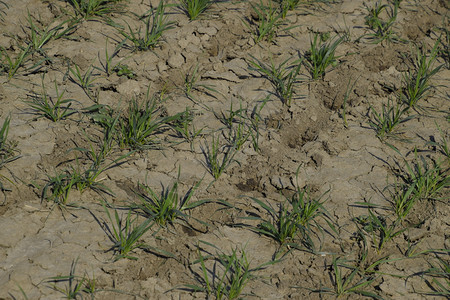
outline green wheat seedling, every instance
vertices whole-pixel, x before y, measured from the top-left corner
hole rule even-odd
[[[336,37],[327,41],[322,41],[320,34],[315,34],[310,43],[310,48],[305,54],[305,60],[303,60],[306,67],[309,71],[311,75],[313,80],[315,80],[323,77],[328,67],[332,66],[333,67],[337,67],[339,57],[335,56],[335,52],[338,46],[344,41],[345,37],[343,36],[338,38]]]
[[[256,27],[254,34],[254,40],[256,44],[264,40],[271,42],[275,37],[279,29],[286,24],[282,19],[283,14],[275,8],[272,1],[269,1],[269,5],[267,6],[263,4],[262,0],[260,0],[259,4],[255,5],[251,3],[250,4],[253,10],[257,16],[256,20],[250,19],[244,22],[244,25],[251,30]],[[284,28],[283,31],[287,31],[293,28],[295,26]]]
[[[188,16],[190,20],[194,20],[198,18],[200,14],[201,14],[207,10],[216,0],[177,0],[179,1],[179,5],[182,11]]]
[[[305,15],[315,14],[318,11],[325,11],[323,8],[315,4],[322,3],[327,5],[329,4],[336,3],[336,1],[326,0],[276,0],[279,4],[282,15],[284,19],[288,12],[293,10],[300,9],[300,14]]]
[[[387,243],[400,234],[404,232],[407,228],[398,228],[399,226],[400,220],[398,219],[391,221],[385,217],[374,213],[372,207],[373,206],[368,206],[369,215],[357,217],[353,219],[361,232],[360,234],[365,234],[372,238],[373,244],[379,254],[385,245]]]
[[[135,260],[139,259],[129,253],[138,248],[144,248],[147,246],[142,243],[138,243],[139,239],[150,229],[154,226],[154,220],[148,217],[145,221],[138,225],[133,224],[137,221],[137,217],[132,220],[131,213],[129,209],[126,217],[120,217],[116,209],[114,209],[114,221],[109,211],[104,202],[102,202],[105,211],[111,223],[112,230],[106,225],[106,230],[109,237],[114,244],[108,251],[114,251],[115,254],[114,261],[124,258]]]
[[[361,231],[356,233],[356,239],[360,244],[360,251],[358,252],[358,256],[355,262],[355,267],[357,267],[361,276],[374,276],[374,274],[391,275],[389,274],[383,273],[379,271],[380,266],[383,264],[400,260],[404,258],[394,258],[390,259],[388,255],[380,258],[370,259],[369,252],[370,249],[365,236]]]
[[[299,78],[300,70],[302,63],[302,59],[294,61],[293,63],[290,63],[291,59],[289,58],[287,59],[277,66],[276,67],[274,63],[271,58],[270,66],[256,59],[255,57],[251,56],[253,60],[249,61],[251,69],[257,71],[268,79],[272,84],[275,89],[276,93],[284,105],[290,106],[294,95],[296,85],[297,85],[301,82]]]
[[[94,123],[105,129],[111,130],[113,124],[117,124],[116,122],[117,116],[120,116],[120,112],[113,108],[108,105],[96,103],[88,107],[83,108],[83,113]]]
[[[374,33],[368,34],[369,38],[373,40],[373,43],[379,43],[385,40],[389,41],[402,41],[399,37],[395,35],[393,28],[397,18],[398,5],[391,6],[387,4],[381,4],[381,1],[377,1],[373,7],[366,7],[368,14],[365,18],[365,23]],[[388,21],[381,19],[381,15],[383,11],[387,11],[386,12],[388,16]]]
[[[344,95],[344,100],[342,106],[342,111],[341,115],[343,119],[343,123],[345,128],[348,128],[347,115],[347,104],[350,94],[354,87],[357,81],[358,80],[353,81],[353,83],[351,83],[351,77],[348,82],[346,91]]]
[[[219,114],[214,112],[215,115],[223,125],[225,125],[227,129],[232,129],[234,123],[241,123],[244,118],[246,110],[246,108],[243,108],[242,101],[240,101],[239,108],[237,109],[233,109],[233,101],[230,101],[230,109],[227,111],[228,113],[221,112],[220,116]]]
[[[393,4],[393,5],[398,7],[399,9],[400,7],[401,2],[403,2],[403,0],[402,0],[389,0],[389,2]]]
[[[231,163],[235,161],[234,157],[237,152],[236,146],[227,144],[223,146],[218,135],[212,134],[211,137],[211,144],[205,143],[201,147],[205,160],[204,165],[210,173],[214,178],[216,180],[221,176],[224,171],[228,168]]]
[[[229,143],[235,145],[237,151],[241,150],[242,146],[248,141],[251,135],[251,129],[247,123],[247,108],[243,108],[241,100],[240,102],[240,106],[237,110],[233,110],[233,103],[231,100],[230,104],[230,108],[228,111],[228,115],[222,112],[221,115],[214,113],[217,118],[226,126],[228,134],[225,134],[225,137]]]
[[[109,127],[104,128],[104,132],[103,139],[96,143],[101,145],[97,151],[91,139],[89,142],[89,148],[77,147],[71,150],[79,151],[86,154],[88,161],[90,161],[90,165],[86,168],[81,168],[77,158],[77,167],[72,166],[72,174],[75,179],[75,183],[78,190],[81,192],[88,188],[93,190],[110,194],[113,194],[111,190],[100,182],[104,179],[99,176],[105,172],[105,171],[121,163],[133,153],[129,152],[114,159],[109,158],[112,152],[113,142],[116,135],[116,124],[119,117],[116,117]]]
[[[50,29],[48,25],[45,29],[40,29],[33,21],[29,12],[28,10],[28,19],[29,27],[30,31],[29,42],[32,46],[33,50],[37,51],[41,50],[44,45],[50,41],[57,32],[57,27],[52,28]]]
[[[243,121],[236,123],[232,123],[234,124],[232,128],[230,128],[228,135],[226,138],[230,144],[235,145],[236,151],[240,151],[243,147],[246,142],[249,141],[250,137],[251,137],[251,133],[250,129],[244,120]]]
[[[440,253],[446,254],[450,253],[450,249],[431,249],[419,250],[419,246],[423,241],[424,240],[419,240],[415,242],[410,242],[412,241],[408,240],[408,246],[406,250],[404,252],[405,257],[410,258],[414,258],[427,254],[431,253],[434,254],[442,254]]]
[[[31,46],[30,44],[25,47],[20,47],[19,45],[20,51],[15,58],[10,56],[4,47],[0,47],[0,59],[3,71],[8,74],[8,81],[17,73],[18,69],[24,65],[31,53]],[[37,64],[32,67],[32,68],[37,66]]]
[[[20,291],[23,298],[21,299],[28,300],[30,299],[27,295],[23,289],[20,285],[17,285],[18,289],[19,287],[19,291]],[[10,291],[8,294],[12,299],[18,299],[18,298],[14,296]]]
[[[322,200],[326,194],[328,194],[329,190],[316,199],[313,199],[307,189],[300,189],[298,181],[298,175],[300,170],[300,166],[296,173],[296,192],[291,197],[286,199],[292,204],[293,211],[299,212],[297,219],[300,225],[300,232],[302,236],[302,244],[311,250],[315,250],[316,248],[313,242],[312,235],[317,235],[316,230],[323,235],[325,230],[322,225],[318,221],[319,218],[325,221],[333,232],[338,233],[327,211],[323,205],[327,200]]]
[[[251,140],[252,145],[255,151],[259,151],[259,140],[260,134],[259,129],[261,117],[260,114],[262,109],[270,98],[268,94],[264,99],[260,100],[251,110],[247,107],[243,107],[241,98],[240,104],[238,109],[234,110],[232,100],[230,103],[230,108],[227,113],[221,112],[221,114],[214,112],[215,115],[226,128],[224,135],[227,140],[230,144],[235,145],[237,150],[239,151],[247,141]]]
[[[11,117],[9,116],[5,118],[0,129],[0,169],[7,164],[18,159],[21,156],[17,154],[18,152],[17,145],[19,144],[15,141],[13,141],[8,138]]]
[[[406,218],[411,210],[415,204],[420,198],[418,196],[415,192],[415,185],[399,184],[401,185],[395,185],[394,191],[390,193],[391,195],[391,200],[394,211],[399,221],[401,221]]]
[[[189,71],[185,76],[184,89],[184,91],[186,95],[189,99],[195,100],[195,99],[192,93],[193,91],[197,91],[201,92],[204,91],[213,93],[218,94],[219,92],[211,85],[200,83],[199,80],[201,79],[201,75],[199,73],[199,64],[197,64],[194,68]]]
[[[369,122],[370,126],[374,129],[378,138],[383,141],[387,138],[391,137],[398,138],[401,133],[397,131],[399,125],[408,121],[415,117],[411,115],[404,118],[404,114],[408,111],[407,107],[404,108],[401,103],[395,100],[389,98],[387,104],[383,103],[381,113],[371,106],[370,108],[371,114],[371,119]]]
[[[74,68],[69,67],[69,70],[72,75],[70,76],[71,81],[79,85],[91,99],[92,95],[92,92],[93,84],[96,79],[94,73],[93,73],[95,68],[92,65],[88,67],[88,68],[84,74],[83,74],[78,66],[77,64]]]
[[[282,203],[280,203],[278,209],[274,208],[271,204],[262,201],[256,198],[252,198],[269,216],[269,220],[261,216],[249,217],[249,219],[255,219],[260,221],[260,224],[252,230],[258,233],[269,237],[278,242],[280,246],[279,252],[285,249],[301,249],[314,252],[316,248],[313,241],[313,235],[317,235],[313,228],[318,229],[322,234],[324,230],[320,224],[315,220],[319,217],[327,218],[323,205],[324,201],[311,199],[308,193],[304,190],[298,189],[291,199],[287,199]]]
[[[174,22],[168,21],[165,13],[165,9],[164,0],[161,0],[156,10],[151,10],[147,17],[145,14],[140,18],[144,23],[145,30],[142,34],[142,30],[141,26],[137,31],[133,31],[133,30],[129,24],[127,24],[129,32],[127,32],[119,28],[119,31],[121,35],[133,44],[133,49],[139,51],[145,51],[150,50],[154,48],[158,45],[161,40],[163,33],[170,29],[174,28]]]
[[[45,55],[43,47],[51,40],[55,40],[68,35],[74,31],[76,26],[77,22],[70,20],[66,20],[52,27],[49,25],[44,28],[41,28],[33,22],[33,19],[28,11],[28,18],[27,18],[29,25],[29,33],[28,44],[31,45],[31,49]]]
[[[437,256],[438,261],[438,265],[433,264],[429,262],[430,268],[424,271],[421,276],[425,277],[425,282],[427,283],[427,286],[433,291],[427,292],[418,292],[421,294],[432,296],[437,296],[445,298],[450,298],[450,264],[445,260]],[[426,277],[431,277],[431,280]]]
[[[60,172],[55,172],[54,176],[47,175],[48,179],[46,185],[42,188],[41,199],[51,202],[61,208],[65,208],[68,206],[76,206],[72,203],[68,203],[68,200],[70,193],[75,186],[77,180],[72,173],[67,170]]]
[[[74,9],[76,14],[84,18],[85,19],[89,19],[95,17],[103,17],[108,14],[115,12],[119,12],[122,10],[122,6],[118,5],[121,0],[69,0],[68,2],[72,5]]]
[[[411,164],[405,161],[406,168],[408,173],[404,178],[406,184],[413,188],[412,194],[420,199],[433,199],[440,191],[450,187],[450,176],[447,169],[442,168],[441,163],[433,162],[429,163],[423,156],[418,157],[416,152],[416,160]]]
[[[260,224],[252,230],[258,233],[270,237],[279,243],[280,249],[287,248],[302,249],[310,251],[315,251],[315,246],[313,242],[313,237],[318,235],[318,231],[323,234],[324,228],[316,221],[320,218],[326,221],[332,230],[336,232],[333,224],[328,221],[329,217],[323,205],[326,200],[321,200],[327,192],[316,199],[312,198],[307,190],[299,188],[298,178],[300,167],[296,170],[296,192],[289,198],[285,197],[284,202],[278,204],[279,208],[275,209],[270,203],[262,201],[256,198],[252,198],[263,210],[269,216],[270,220],[260,216],[250,217],[246,219],[254,219],[260,221]]]
[[[183,286],[195,292],[200,292],[205,293],[208,299],[212,297],[217,300],[224,299],[240,299],[244,289],[248,283],[256,277],[255,272],[262,270],[279,261],[270,261],[251,269],[245,248],[238,249],[237,246],[231,250],[231,254],[226,254],[216,246],[210,243],[201,240],[200,242],[216,250],[216,254],[211,254],[205,250],[202,250],[198,245],[198,253],[199,259],[193,262],[192,265],[200,263],[200,274],[194,271],[198,278],[200,285],[196,284],[187,284]],[[207,267],[208,261],[212,261],[212,267]],[[202,251],[206,252],[207,256],[202,255]]]
[[[267,203],[267,204],[258,199],[254,198],[253,200],[263,208],[270,216],[271,220],[269,221],[264,220],[262,217],[258,218],[262,221],[255,230],[257,232],[263,235],[265,235],[273,239],[283,246],[287,244],[292,245],[296,246],[296,248],[301,248],[296,244],[294,245],[294,241],[299,231],[301,225],[299,220],[299,212],[292,209],[286,203],[280,204],[279,209],[275,209],[274,207]]]
[[[193,148],[193,142],[197,137],[201,136],[204,128],[197,129],[193,123],[194,119],[194,112],[186,106],[185,112],[181,113],[180,118],[174,121],[170,126],[177,132],[178,136],[184,139],[191,144],[191,151]]]
[[[52,97],[47,93],[44,82],[44,75],[42,78],[42,92],[40,96],[37,95],[33,97],[31,101],[25,101],[25,103],[28,103],[32,109],[34,109],[35,113],[52,121],[56,122],[67,118],[76,112],[76,110],[72,109],[71,104],[76,101],[73,99],[63,99],[65,91],[60,93],[56,81],[54,83],[55,87],[56,97]]]
[[[300,4],[300,0],[277,0],[280,4],[280,8],[282,12],[282,18],[285,18],[287,15],[288,11],[292,11],[293,10]]]
[[[234,144],[242,146],[246,141],[251,140],[251,143],[254,150],[258,152],[260,151],[259,142],[260,135],[261,111],[269,100],[270,98],[270,94],[265,98],[258,101],[255,105],[251,111],[248,107],[242,112],[237,128],[233,127],[234,125],[230,128],[230,135],[231,139],[228,139]]]
[[[109,159],[112,153],[114,140],[116,136],[116,128],[119,116],[118,114],[115,118],[105,116],[101,123],[103,130],[103,138],[99,139],[99,138],[94,139],[86,136],[89,142],[89,148],[77,147],[70,150],[73,151],[78,151],[84,154],[88,162],[88,167],[82,167],[77,156],[76,162],[76,166],[71,165],[71,173],[75,180],[75,184],[78,190],[82,193],[85,189],[90,188],[95,191],[101,191],[107,193],[112,194],[112,191],[100,182],[105,178],[100,178],[100,175],[105,171],[120,163],[131,154],[131,152],[123,155],[115,159]]]
[[[450,162],[450,149],[448,141],[446,137],[446,135],[436,123],[436,125],[440,136],[440,140],[437,141],[435,140],[427,143],[427,145],[431,145],[437,149],[435,150],[437,150],[446,157],[449,162]]]
[[[128,114],[120,118],[118,123],[119,139],[119,143],[121,147],[128,147],[135,150],[143,150],[153,148],[159,148],[162,142],[155,138],[156,134],[163,132],[171,128],[171,124],[182,118],[183,112],[172,116],[160,117],[160,114],[158,104],[158,97],[154,96],[150,98],[147,92],[147,99],[139,106],[137,99],[132,99],[128,108]]]
[[[79,297],[83,298],[83,294],[87,294],[91,296],[92,299],[94,299],[96,281],[95,278],[89,278],[86,274],[82,276],[76,275],[76,266],[78,262],[78,258],[72,262],[70,270],[69,275],[63,276],[57,276],[46,279],[46,283],[51,283],[50,288],[63,294],[65,299],[79,299]],[[63,287],[58,286],[63,283],[67,284]]]
[[[447,27],[444,20],[442,27],[438,29],[442,32],[438,40],[439,42],[438,54],[444,61],[447,69],[450,69],[450,31]]]
[[[94,168],[99,168],[105,162],[112,152],[114,145],[115,138],[117,134],[117,129],[116,129],[120,115],[116,115],[115,117],[107,116],[110,118],[105,118],[101,124],[103,131],[103,135],[102,139],[93,140],[93,139],[86,136],[89,141],[89,149],[78,147],[72,150],[77,150],[87,154],[87,158],[91,161]],[[99,149],[100,150],[96,151],[93,143],[100,145]]]
[[[384,299],[373,292],[365,290],[372,285],[376,278],[373,276],[360,276],[360,271],[358,267],[348,264],[347,260],[335,256],[332,261],[331,270],[332,268],[331,275],[333,288],[322,288],[313,291],[322,294],[330,294],[334,295],[338,298],[345,297],[352,297],[352,295],[359,295],[376,299]]]
[[[76,166],[71,166],[71,172],[70,172],[74,179],[74,183],[77,189],[82,192],[89,188],[90,189],[97,192],[102,192],[110,195],[114,195],[110,188],[101,182],[106,178],[106,176],[102,177],[101,176],[105,171],[114,167],[122,163],[128,157],[133,153],[129,152],[115,159],[111,159],[110,162],[106,162],[102,164],[98,165],[97,161],[92,161],[90,166],[82,168],[78,161]],[[83,150],[92,153],[90,156],[97,155],[95,151],[91,149],[91,150],[80,148],[76,150],[83,151]]]
[[[269,100],[271,95],[267,95],[265,99],[260,100],[260,104],[256,104],[251,112],[249,120],[250,120],[250,130],[249,130],[252,143],[253,149],[258,152],[260,151],[259,143],[260,133],[261,114],[261,111]]]
[[[108,38],[106,39],[105,52],[105,62],[103,63],[99,55],[99,59],[101,66],[102,69],[106,74],[108,76],[112,75],[115,71],[119,76],[124,75],[128,76],[126,72],[122,74],[118,74],[123,68],[122,62],[127,58],[122,59],[118,62],[113,64],[113,60],[118,54],[125,44],[127,40],[128,39],[124,39],[123,41],[116,45],[112,54],[113,55],[109,55],[108,48]],[[134,73],[130,69],[130,72],[127,72],[129,73]],[[96,67],[96,68],[101,70],[100,68]]]
[[[438,52],[438,42],[436,42],[428,57],[425,52],[426,51],[417,50],[414,69],[406,72],[403,79],[404,83],[402,98],[405,103],[411,108],[416,107],[419,101],[426,98],[434,88],[434,86],[430,84],[430,80],[444,65],[434,66]]]
[[[154,221],[162,226],[166,226],[168,223],[171,224],[177,219],[181,219],[187,222],[188,216],[185,212],[201,205],[207,202],[207,200],[196,201],[192,202],[192,197],[202,181],[197,182],[186,194],[180,194],[178,189],[180,170],[179,171],[178,178],[172,186],[162,187],[160,194],[146,184],[139,183],[139,190],[136,194],[141,202],[133,206],[133,208],[137,208],[141,210],[150,218],[154,219]]]
[[[17,148],[18,143],[9,139],[8,136],[10,124],[10,115],[4,121],[2,126],[0,129],[0,169],[4,167],[7,164],[16,160],[20,158],[19,152]],[[13,184],[13,181],[4,175],[0,175],[0,192],[10,191],[3,185],[2,179],[6,179],[9,182]]]
[[[84,89],[88,89],[92,88],[92,85],[95,80],[96,79],[92,77],[94,69],[92,65],[88,67],[88,68],[84,74],[83,75],[78,65],[74,65],[76,66],[73,68],[69,67],[69,70],[72,75],[71,80],[75,83],[76,83],[81,87]]]

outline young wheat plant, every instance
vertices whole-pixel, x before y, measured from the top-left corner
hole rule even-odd
[[[216,250],[216,254],[211,254],[198,246],[198,254],[199,258],[191,264],[194,265],[200,263],[200,271],[195,271],[191,268],[196,275],[200,284],[186,284],[184,287],[195,292],[202,292],[206,294],[207,299],[213,298],[218,300],[223,299],[240,299],[244,289],[248,283],[256,277],[255,272],[266,268],[280,261],[275,260],[264,263],[254,268],[250,268],[250,263],[247,256],[248,254],[244,247],[240,248],[236,247],[231,250],[231,254],[226,254],[216,246],[206,241],[199,242]],[[202,255],[202,251],[208,253],[207,257]],[[212,266],[209,265],[211,260]]]
[[[51,277],[46,280],[47,283],[52,283],[50,287],[54,290],[59,292],[64,295],[65,299],[78,299],[80,296],[82,299],[84,294],[90,295],[93,300],[96,289],[96,281],[95,277],[91,278],[86,274],[82,276],[76,274],[76,266],[78,262],[78,258],[72,262],[70,270],[69,275],[63,276],[59,276]],[[61,283],[66,283],[65,287],[60,287]]]
[[[121,147],[128,147],[134,150],[142,150],[160,147],[161,142],[155,138],[156,134],[163,132],[171,128],[171,124],[181,119],[184,113],[179,113],[175,115],[162,117],[159,116],[158,97],[154,96],[150,98],[148,93],[144,102],[140,106],[136,99],[132,99],[129,105],[127,114],[119,119],[118,128],[119,143]]]
[[[190,202],[196,190],[200,186],[201,180],[192,187],[189,190],[185,195],[180,195],[178,190],[180,169],[177,180],[171,187],[163,187],[160,193],[155,192],[153,189],[146,184],[139,184],[139,190],[136,194],[141,202],[133,206],[133,208],[137,208],[141,210],[150,218],[154,219],[156,223],[160,224],[161,226],[165,226],[169,223],[173,223],[177,219],[182,219],[187,222],[188,216],[185,212],[209,201],[203,200],[192,202]]]
[[[336,37],[327,41],[323,42],[319,34],[315,34],[313,38],[310,43],[310,48],[308,52],[306,52],[304,63],[311,75],[313,80],[323,77],[328,67],[331,66],[336,67],[339,57],[335,57],[335,52],[337,48],[344,40],[344,36],[338,38]]]
[[[152,9],[148,15],[144,15],[138,19],[142,20],[144,23],[145,30],[142,34],[142,30],[141,26],[137,31],[133,31],[133,30],[129,24],[127,24],[129,30],[127,32],[119,28],[118,29],[120,34],[129,41],[133,44],[133,49],[139,51],[145,51],[150,50],[156,47],[159,43],[161,39],[164,32],[173,28],[173,22],[167,20],[167,16],[165,12],[166,7],[163,0],[161,0],[156,10]]]
[[[190,20],[194,20],[198,18],[200,14],[201,14],[207,10],[216,0],[178,0],[181,10],[188,16]]]
[[[299,78],[300,70],[302,63],[302,59],[294,61],[293,63],[290,63],[291,59],[289,58],[285,60],[276,67],[272,59],[270,65],[265,64],[261,62],[252,56],[251,56],[253,60],[249,61],[251,69],[256,70],[268,79],[272,84],[275,89],[277,95],[286,106],[291,106],[291,102],[294,97],[295,87],[301,82]]]
[[[445,65],[439,65],[435,67],[434,66],[438,53],[438,42],[437,40],[428,57],[424,50],[417,50],[414,68],[405,73],[403,78],[404,86],[402,96],[403,101],[411,108],[418,106],[418,102],[426,98],[434,88],[434,86],[430,84],[430,79]]]
[[[401,41],[401,39],[394,34],[393,28],[397,18],[398,8],[398,4],[394,4],[393,7],[387,4],[381,4],[381,1],[377,1],[373,7],[366,7],[368,14],[365,18],[365,23],[374,33],[368,34],[369,38],[373,40],[373,43],[379,43],[385,40],[390,41]],[[383,11],[386,11],[388,16],[388,20],[386,21],[380,18]]]
[[[72,109],[71,104],[76,101],[73,99],[65,99],[63,98],[65,91],[59,93],[58,86],[56,82],[54,82],[56,95],[56,100],[47,93],[44,82],[44,75],[42,78],[42,92],[40,96],[33,96],[33,99],[30,101],[26,101],[35,112],[35,113],[52,121],[56,122],[67,118],[76,112],[76,110]]]
[[[374,129],[376,133],[378,138],[383,141],[389,137],[394,137],[398,138],[401,133],[397,131],[399,125],[408,121],[415,117],[412,115],[405,117],[404,116],[408,110],[408,108],[403,106],[399,101],[393,100],[389,98],[387,104],[382,103],[382,110],[380,113],[371,106],[370,109],[371,113],[371,119],[369,122],[370,126]]]
[[[108,227],[105,228],[109,237],[114,244],[108,251],[114,251],[115,254],[114,261],[124,258],[133,260],[137,260],[137,257],[130,255],[130,252],[138,248],[146,247],[146,245],[142,243],[138,243],[139,239],[150,229],[153,227],[154,221],[152,218],[147,218],[145,221],[138,225],[133,224],[137,221],[137,216],[132,220],[131,214],[131,210],[128,210],[126,217],[120,217],[116,209],[114,209],[114,221],[104,201],[102,203],[105,211],[111,223],[112,230]]]

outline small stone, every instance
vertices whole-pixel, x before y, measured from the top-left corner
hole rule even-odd
[[[177,68],[181,67],[184,63],[185,61],[183,56],[179,53],[176,53],[170,56],[168,61],[168,65],[173,68]]]
[[[128,80],[122,83],[117,86],[117,90],[119,93],[124,95],[130,98],[133,97],[134,97],[140,94],[140,84],[136,81],[132,80]]]
[[[217,32],[217,29],[213,27],[202,27],[198,28],[197,32],[201,34],[206,34],[210,36],[214,36]]]
[[[201,40],[198,36],[197,36],[193,34],[189,37],[188,41],[194,45],[198,46],[203,38],[203,36]]]
[[[160,73],[166,71],[168,68],[167,64],[164,62],[160,61],[160,63],[159,61],[157,65],[158,69],[158,70]]]
[[[202,36],[201,39],[202,42],[205,42],[210,40],[210,36],[206,34]]]
[[[185,49],[189,43],[189,41],[185,38],[181,39],[180,39],[178,43],[178,45],[182,48],[180,49]]]
[[[244,60],[239,58],[237,58],[225,63],[224,66],[227,69],[231,71],[237,75],[238,76],[249,76],[248,69],[248,65]]]
[[[292,185],[289,178],[288,178],[275,175],[270,178],[270,183],[276,188],[281,190],[289,187],[292,187]]]

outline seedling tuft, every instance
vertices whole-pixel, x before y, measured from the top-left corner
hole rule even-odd
[[[338,63],[338,59],[341,57],[335,57],[335,52],[338,46],[343,42],[345,38],[344,36],[337,38],[331,39],[323,41],[320,34],[315,34],[313,38],[310,43],[310,47],[309,51],[305,55],[306,59],[303,61],[306,67],[309,71],[311,75],[313,80],[319,79],[324,76],[326,71],[329,66],[336,67]]]
[[[234,157],[237,152],[236,145],[221,145],[220,138],[213,134],[211,139],[211,144],[205,143],[202,147],[202,152],[205,157],[206,161],[204,165],[209,171],[216,181],[229,165],[234,161]]]
[[[200,14],[201,14],[207,10],[216,0],[178,0],[182,11],[188,16],[190,20],[194,20],[198,18]]]
[[[36,113],[54,122],[64,119],[70,116],[76,112],[76,110],[72,109],[71,104],[76,101],[73,99],[65,99],[63,98],[65,91],[59,94],[58,86],[56,82],[54,82],[56,95],[56,101],[47,93],[44,82],[44,75],[42,78],[42,92],[40,96],[36,95],[31,101],[24,101],[32,107]]]
[[[389,41],[401,41],[401,39],[394,34],[393,28],[396,21],[399,4],[394,4],[393,7],[387,4],[381,4],[381,1],[377,1],[373,7],[366,7],[368,14],[365,18],[365,23],[374,33],[368,34],[369,38],[373,40],[373,43],[379,43],[385,40]],[[388,16],[388,20],[384,21],[381,17],[382,11],[386,11]]]
[[[407,112],[408,108],[403,108],[401,103],[390,98],[389,97],[387,104],[382,103],[382,110],[379,114],[372,106],[370,107],[371,115],[371,119],[369,122],[370,126],[374,129],[376,133],[378,138],[383,141],[389,137],[393,137],[398,138],[400,132],[396,132],[398,125],[399,125],[408,121],[415,117],[411,115],[406,117],[402,116]],[[393,103],[394,100],[397,103]]]
[[[430,79],[444,66],[442,65],[433,68],[438,52],[438,40],[435,44],[428,57],[427,56],[424,50],[417,50],[417,53],[415,61],[414,69],[406,72],[403,78],[404,86],[402,97],[403,101],[411,108],[417,107],[419,101],[426,98],[434,88],[430,83]]]
[[[206,293],[208,300],[211,296],[218,300],[223,299],[239,299],[246,285],[257,276],[252,273],[266,268],[278,262],[279,261],[270,261],[262,264],[254,268],[250,267],[245,248],[240,248],[236,247],[231,250],[231,254],[226,254],[216,246],[206,241],[199,241],[205,245],[211,247],[216,250],[216,254],[211,254],[198,246],[198,254],[199,258],[191,264],[194,265],[200,263],[200,274],[196,273],[201,285],[193,284],[186,284],[185,287],[194,292],[201,292]],[[212,267],[207,267],[208,261],[212,261]],[[207,257],[202,255],[202,251],[208,253]]]
[[[256,70],[264,76],[271,82],[275,89],[277,95],[286,106],[291,106],[291,102],[294,97],[295,87],[300,81],[299,76],[300,70],[302,63],[302,59],[297,60],[290,64],[290,57],[277,66],[275,66],[274,62],[271,60],[270,66],[259,61],[255,57],[251,56],[253,60],[249,62],[251,69]]]
[[[133,208],[137,208],[141,210],[150,218],[154,219],[156,223],[164,226],[168,223],[172,223],[177,219],[182,219],[187,222],[188,215],[184,212],[208,202],[205,200],[190,202],[196,190],[202,181],[197,182],[185,195],[180,195],[178,190],[180,171],[179,171],[177,181],[170,187],[166,187],[162,186],[162,190],[159,194],[146,184],[139,184],[139,191],[136,193],[141,202],[133,206]]]
[[[119,33],[133,44],[133,49],[139,51],[145,51],[150,50],[156,47],[159,43],[161,39],[164,32],[170,29],[174,28],[174,22],[167,21],[167,16],[165,13],[165,9],[164,0],[161,0],[156,10],[151,10],[147,17],[145,13],[142,17],[138,18],[144,22],[145,30],[143,34],[141,31],[141,26],[137,31],[133,31],[133,30],[129,24],[127,24],[129,31],[127,32],[119,28]]]
[[[137,241],[153,226],[154,222],[152,218],[148,218],[142,223],[137,226],[133,224],[137,221],[137,217],[133,219],[131,217],[131,211],[129,209],[126,217],[120,217],[116,209],[114,209],[114,221],[112,218],[109,211],[106,207],[106,205],[103,201],[102,204],[111,223],[112,232],[109,227],[106,227],[107,233],[109,237],[114,244],[108,251],[113,250],[115,254],[114,261],[124,258],[133,260],[137,260],[138,258],[129,254],[129,253],[138,248],[146,248],[145,244],[141,243]]]
[[[175,115],[162,117],[159,116],[158,97],[155,95],[149,98],[149,92],[147,92],[146,100],[139,106],[137,99],[132,99],[128,108],[128,114],[120,118],[118,124],[118,128],[119,143],[121,147],[128,147],[134,150],[142,150],[160,147],[161,142],[155,138],[155,135],[171,128],[171,124],[181,119],[184,113],[179,113]]]

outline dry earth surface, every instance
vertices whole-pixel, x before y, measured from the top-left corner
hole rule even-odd
[[[15,160],[1,164],[3,194],[0,209],[0,299],[57,299],[79,282],[81,289],[76,297],[103,299],[173,299],[214,298],[223,268],[211,258],[236,251],[237,258],[245,253],[253,274],[239,297],[251,299],[331,299],[337,297],[336,272],[350,280],[341,296],[353,299],[372,297],[395,299],[445,298],[449,296],[449,217],[448,192],[449,159],[442,147],[449,134],[448,0],[401,1],[393,31],[399,40],[373,42],[365,17],[377,1],[344,0],[325,3],[301,3],[288,13],[273,39],[254,42],[258,17],[251,7],[260,1],[222,1],[214,4],[192,22],[173,0],[167,3],[166,16],[173,24],[153,49],[138,52],[128,40],[113,53],[124,38],[113,24],[134,28],[144,25],[138,17],[159,5],[157,1],[123,0],[122,11],[80,20],[74,29],[58,39],[51,39],[25,59],[10,79],[5,52],[14,59],[28,43],[31,30],[28,15],[39,28],[52,27],[77,15],[70,1],[3,0],[1,6],[0,44],[2,48],[0,98],[1,123],[10,118],[8,141],[16,141]],[[134,150],[113,136],[109,153],[99,168],[105,168],[86,190],[74,184],[67,198],[58,197],[54,177],[72,175],[78,170],[88,170],[93,158],[81,147],[99,153],[106,127],[97,113],[85,109],[96,105],[125,121],[132,100],[145,101],[147,91],[161,101],[154,119],[175,115],[189,108],[193,115],[187,131],[203,130],[191,141],[168,125],[154,133],[149,147]],[[124,221],[129,210],[136,220],[131,226],[140,224],[150,217],[137,207],[143,183],[159,194],[162,188],[169,189],[177,181],[180,197],[198,184],[190,202],[206,200],[200,205],[182,212],[187,216],[164,225],[155,224],[138,240],[141,246],[128,253],[138,259],[115,258],[113,229],[115,209]],[[373,126],[374,110],[381,112],[383,104],[400,96],[407,72],[413,69],[417,48],[429,54],[440,36],[439,49],[434,66],[443,65],[431,79],[431,92],[403,115],[414,117],[398,125],[396,136],[380,138]],[[279,97],[270,79],[251,67],[252,60],[277,66],[289,58],[288,65],[307,55],[314,34],[327,41],[344,37],[336,52],[337,62],[315,81],[303,62],[290,106]],[[272,218],[257,200],[270,204],[277,213],[281,204],[292,210],[286,199],[293,199],[306,190],[305,199],[320,199],[323,204],[318,215],[283,245],[269,236],[257,232],[263,219],[272,222]],[[395,183],[414,184],[406,164],[423,166],[421,156],[431,170],[437,163],[441,190],[419,198],[406,217],[398,222],[391,202],[396,194]],[[42,81],[52,100],[57,101],[55,82],[64,99],[73,99],[69,116],[53,122],[32,108],[29,101],[37,101],[42,93]],[[219,163],[228,150],[235,155],[216,181],[210,171],[213,136],[219,143]],[[134,72],[128,77],[112,70],[107,75],[105,46],[113,64],[124,63]],[[381,228],[367,218],[371,213],[397,234],[380,246]],[[204,257],[213,292],[194,291],[189,285],[206,286],[199,257]],[[83,87],[72,71],[77,65],[82,75],[92,70],[90,86]],[[245,136],[239,151],[235,143],[238,125],[254,135]],[[191,91],[187,93],[186,80],[199,75]],[[224,117],[230,117],[230,109],[235,113],[230,130]],[[95,293],[88,293],[89,281],[95,281]],[[369,211],[363,201],[378,206]],[[359,281],[368,283],[357,289]],[[110,221],[102,202],[111,214]],[[381,1],[393,8],[393,2]],[[387,20],[386,10],[380,16]]]

